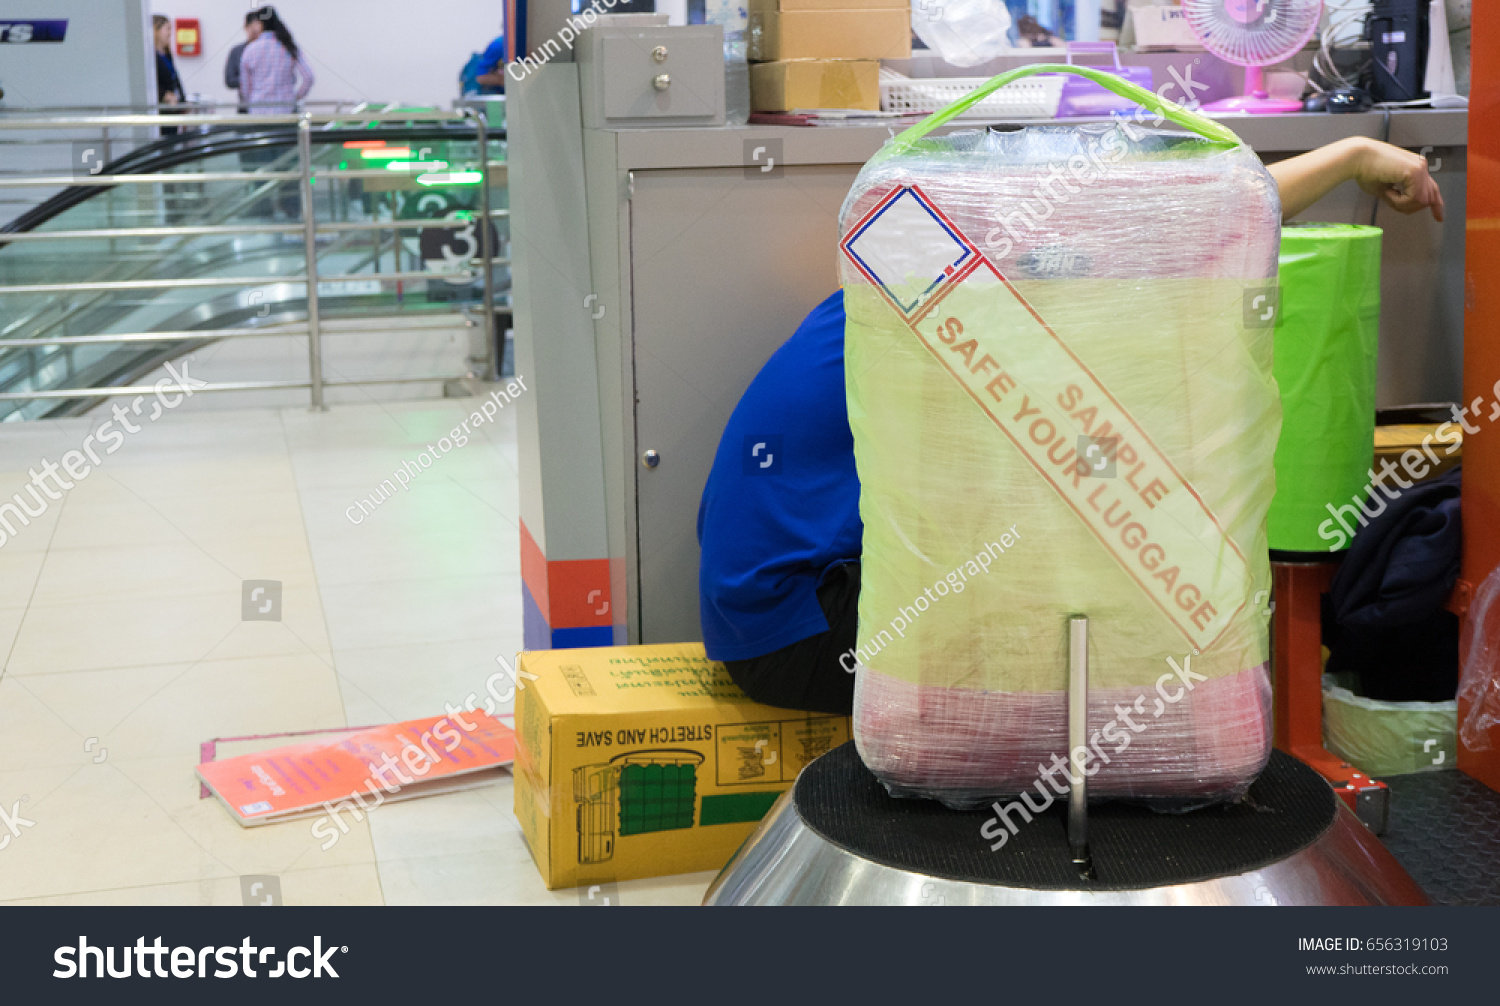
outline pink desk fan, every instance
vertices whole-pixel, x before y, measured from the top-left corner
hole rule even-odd
[[[1183,14],[1193,32],[1208,51],[1226,61],[1246,67],[1244,95],[1202,106],[1205,112],[1238,112],[1258,114],[1282,114],[1302,111],[1302,103],[1296,100],[1271,98],[1265,90],[1263,68],[1289,58],[1302,49],[1318,28],[1322,12],[1322,0],[1182,0]]]

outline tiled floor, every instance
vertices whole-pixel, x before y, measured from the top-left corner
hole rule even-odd
[[[385,723],[435,714],[483,687],[501,653],[512,657],[522,643],[514,411],[508,411],[456,448],[355,524],[348,508],[472,411],[463,400],[334,406],[333,411],[193,409],[190,402],[147,423],[0,547],[0,808],[35,824],[0,825],[0,903],[240,904],[240,875],[277,875],[287,904],[576,904],[576,891],[546,892],[519,834],[508,779],[482,789],[383,806],[325,851],[306,820],[241,830],[215,800],[201,800],[193,770],[205,739]],[[77,447],[108,415],[98,410],[86,418],[0,426],[0,505],[29,481],[28,471]],[[620,884],[624,904],[697,903],[710,874]],[[282,621],[242,621],[241,584],[249,578],[283,582]]]

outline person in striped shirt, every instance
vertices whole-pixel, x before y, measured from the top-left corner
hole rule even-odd
[[[239,66],[240,103],[251,113],[292,113],[314,84],[315,75],[273,6],[265,6],[247,13],[245,27],[249,39],[241,54]]]

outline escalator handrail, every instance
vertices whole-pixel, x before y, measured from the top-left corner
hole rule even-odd
[[[161,138],[112,160],[101,169],[102,174],[143,174],[162,173],[169,168],[214,156],[251,150],[296,145],[298,130],[296,126],[277,127],[225,128],[204,133],[193,133]],[[70,186],[0,227],[0,234],[29,232],[61,213],[115,186]],[[466,122],[392,127],[359,128],[358,139],[420,139],[477,138],[477,129]],[[342,143],[350,139],[355,130],[316,130],[310,136],[312,144]],[[504,140],[507,134],[503,129],[487,133],[490,140]],[[184,175],[183,181],[192,182],[192,175]],[[10,243],[0,243],[1,251]]]

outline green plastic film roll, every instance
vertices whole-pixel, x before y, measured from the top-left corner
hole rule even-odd
[[[1373,458],[1376,366],[1379,318],[1381,230],[1375,227],[1339,224],[1309,224],[1284,227],[1280,251],[1281,312],[1275,329],[1274,374],[1282,396],[1283,424],[1275,455],[1276,492],[1268,517],[1269,547],[1286,551],[1327,551],[1331,542],[1316,530],[1330,515],[1327,504],[1340,505],[1362,497]]]

